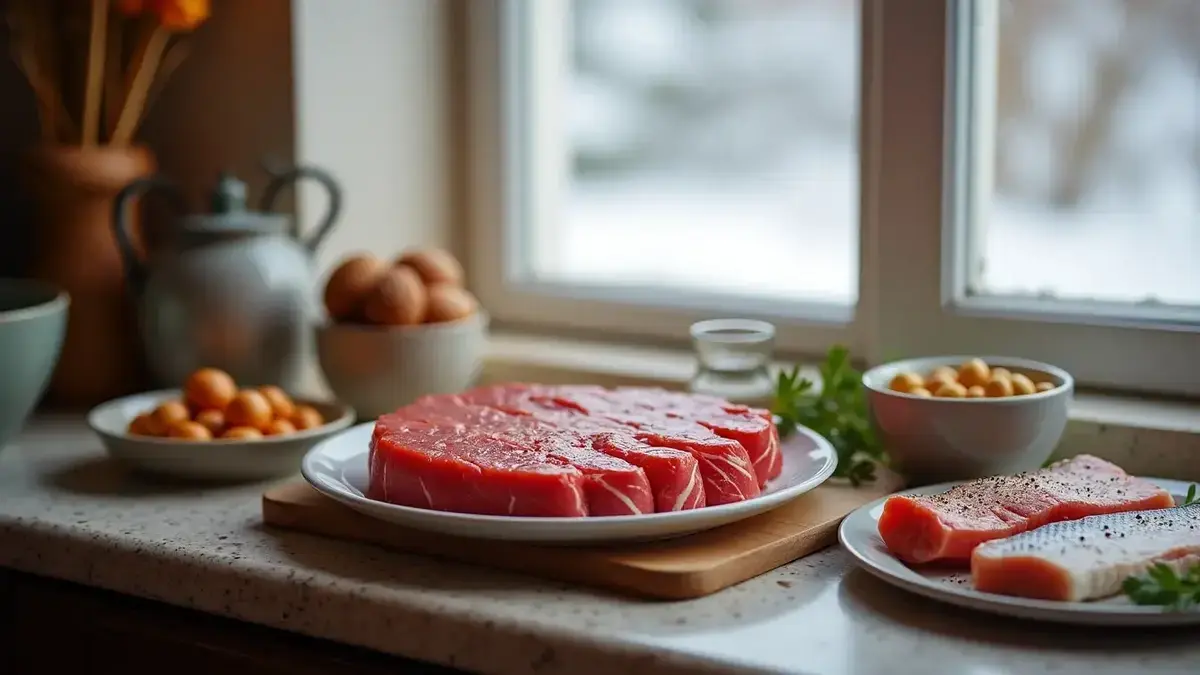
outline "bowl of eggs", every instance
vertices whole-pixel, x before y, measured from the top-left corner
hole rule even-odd
[[[229,374],[214,368],[202,368],[190,374],[183,389],[147,392],[109,401],[94,408],[88,415],[89,426],[100,438],[110,456],[134,468],[181,478],[208,480],[257,480],[290,475],[298,470],[302,457],[313,445],[354,423],[354,411],[345,405],[294,398],[277,386],[239,387]]]
[[[464,286],[463,268],[451,253],[440,249],[414,249],[388,260],[369,254],[352,255],[335,268],[325,285],[324,302],[329,320],[317,329],[318,360],[329,387],[337,397],[352,406],[363,419],[374,418],[408,404],[424,395],[458,392],[470,386],[481,372],[487,348],[488,318],[473,295]]]
[[[1068,372],[1052,365],[1021,358],[950,356],[911,359],[893,362],[870,369],[862,376],[867,398],[869,421],[895,466],[914,485],[1015,473],[1039,468],[1048,459],[1065,431],[1075,381]]]

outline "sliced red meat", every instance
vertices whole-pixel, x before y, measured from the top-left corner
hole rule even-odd
[[[680,510],[740,501],[758,496],[762,485],[781,471],[778,435],[769,413],[714,398],[647,388],[604,389],[600,387],[511,384],[474,389],[459,395],[429,396],[377,420],[371,454],[371,493],[374,498],[422,507],[468,512],[525,515],[626,515]]]
[[[529,397],[534,405],[531,409],[537,415],[537,406],[558,406],[594,417],[604,417],[634,428],[634,438],[652,446],[671,448],[688,452],[698,461],[706,498],[706,505],[710,506],[741,501],[758,496],[761,492],[759,480],[745,447],[738,441],[720,437],[710,429],[681,416],[667,416],[663,411],[643,408],[632,399],[624,401],[610,397],[602,389],[599,393],[564,387],[555,389],[551,394],[534,394]]]
[[[673,392],[657,388],[624,387],[613,391],[614,398],[631,400],[648,409],[661,412],[667,416],[688,419],[708,428],[718,435],[739,442],[746,450],[754,467],[760,488],[782,472],[782,458],[779,435],[770,411],[731,403],[714,397]]]
[[[533,452],[536,457],[573,466],[584,475],[583,486],[588,515],[595,516],[635,515],[654,512],[655,504],[650,484],[644,471],[637,466],[594,449],[589,438],[567,429],[560,429],[527,416],[515,416],[490,408],[468,404],[456,399],[434,398],[425,399],[395,413],[383,416],[384,425],[393,424],[395,420],[416,420],[455,429],[469,430],[510,445],[517,451]]]
[[[569,465],[550,462],[543,454],[521,451],[497,439],[451,427],[414,422],[390,425],[373,438],[369,459],[369,496],[374,499],[403,505],[447,511],[495,515],[578,517],[587,515],[581,471]]]

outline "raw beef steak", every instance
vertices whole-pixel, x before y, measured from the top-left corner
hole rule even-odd
[[[781,467],[778,436],[769,413],[713,398],[646,388],[605,389],[600,387],[510,384],[474,389],[462,394],[427,397],[377,420],[370,453],[370,497],[384,501],[423,508],[486,514],[534,516],[616,516],[673,511],[729,503],[756,497],[767,480],[778,475]]]

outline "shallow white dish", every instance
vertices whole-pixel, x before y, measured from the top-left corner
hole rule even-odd
[[[839,529],[839,541],[866,571],[887,582],[915,593],[944,602],[981,611],[1021,618],[1083,625],[1150,626],[1200,624],[1200,609],[1185,611],[1164,611],[1161,607],[1138,606],[1121,597],[1089,602],[1060,602],[1019,598],[975,591],[970,584],[969,571],[909,567],[890,553],[879,534],[877,525],[886,497],[859,508],[844,519]],[[1149,478],[1153,482],[1174,494],[1177,504],[1182,502],[1190,483],[1163,479]],[[903,491],[899,494],[921,495],[943,492],[960,483],[951,482]]]
[[[127,434],[129,423],[139,414],[150,411],[163,402],[182,398],[180,390],[161,390],[132,395],[106,402],[93,409],[88,416],[89,426],[101,439],[110,456],[134,468],[185,479],[238,481],[264,479],[290,475],[296,472],[305,453],[316,443],[350,426],[354,420],[354,411],[345,405],[301,399],[295,401],[315,407],[326,421],[321,427],[281,436],[273,436],[252,440],[215,440],[199,442]]]
[[[663,539],[697,532],[751,517],[782,505],[820,485],[834,472],[837,454],[825,439],[806,429],[800,429],[782,442],[783,471],[780,477],[768,483],[763,495],[743,502],[671,513],[587,518],[548,518],[493,516],[446,512],[391,504],[364,497],[368,484],[368,449],[374,423],[358,425],[319,444],[306,455],[302,463],[302,472],[306,480],[322,493],[366,515],[416,529],[472,538],[574,544]]]

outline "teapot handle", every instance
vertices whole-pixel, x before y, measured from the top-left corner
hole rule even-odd
[[[178,186],[165,176],[156,175],[137,179],[126,186],[116,195],[113,216],[113,225],[115,237],[125,270],[128,287],[135,295],[140,295],[146,279],[146,266],[134,246],[130,226],[128,209],[130,202],[143,195],[153,192],[162,192],[180,213],[186,211],[186,202]]]
[[[342,193],[339,185],[332,175],[316,167],[298,166],[278,173],[268,166],[267,171],[273,175],[262,196],[260,210],[266,212],[272,211],[276,200],[283,189],[303,179],[315,180],[324,188],[328,196],[328,205],[324,215],[313,234],[305,239],[301,237],[298,224],[293,224],[292,236],[298,241],[311,253],[315,253],[324,239],[331,231],[340,213],[342,202]]]

